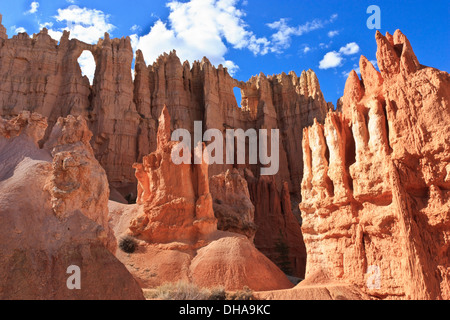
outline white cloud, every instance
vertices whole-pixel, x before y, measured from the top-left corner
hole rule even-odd
[[[304,55],[305,54],[309,52],[310,50],[311,52],[311,48],[309,46],[305,46],[303,50]]]
[[[342,65],[343,58],[342,58],[341,54],[335,51],[331,51],[333,52],[328,52],[320,62],[319,67],[321,69],[325,69],[334,68],[339,66]]]
[[[91,52],[89,51],[83,51],[83,52],[79,58],[78,57],[78,62],[80,66],[82,73],[83,76],[87,76],[89,80],[91,85],[92,85],[95,73],[95,70],[96,66],[94,58]]]
[[[25,31],[27,30],[23,27],[17,27],[14,25],[10,27],[12,28],[11,29],[14,34],[23,33],[27,32]]]
[[[94,44],[98,42],[99,38],[103,38],[105,32],[111,33],[116,27],[108,22],[109,16],[103,12],[95,9],[81,8],[75,5],[72,5],[64,9],[58,9],[58,14],[54,17],[56,22],[66,24],[66,26],[61,28],[52,28],[54,24],[51,22],[40,24],[40,28],[44,27],[48,28],[49,35],[54,39],[59,40],[65,30],[70,31],[70,39],[75,38],[79,40],[90,44]],[[92,56],[88,53],[84,52],[80,57],[78,61],[83,74],[89,77],[91,83],[92,83],[95,71],[95,63]]]
[[[192,0],[188,2],[170,1],[167,5],[170,11],[168,21],[164,22],[160,19],[153,25],[149,33],[141,37],[133,34],[132,42],[135,49],[141,49],[148,64],[154,62],[160,54],[175,49],[181,60],[201,60],[205,55],[215,65],[221,64],[228,68],[230,73],[237,71],[238,66],[224,57],[228,51],[227,43],[236,49],[248,49],[255,55],[268,53],[270,41],[266,38],[258,38],[248,27],[243,19],[245,13],[237,8],[238,0]]]
[[[51,30],[56,31],[62,34],[63,29],[70,31],[70,38],[76,38],[79,40],[92,44],[97,42],[99,38],[103,37],[105,32],[109,33],[116,28],[112,24],[108,23],[109,15],[107,15],[101,11],[95,9],[81,8],[75,5],[72,5],[65,9],[58,9],[58,15],[54,17],[57,22],[63,22],[67,23],[67,27],[57,30]]]
[[[53,27],[53,23],[51,22],[40,23],[39,25],[39,30],[42,30],[44,28],[48,28],[46,29]]]
[[[358,53],[360,49],[358,45],[354,42],[350,43],[349,43],[344,47],[343,47],[338,51],[341,53],[345,55],[352,55]]]
[[[24,13],[26,14],[33,14],[37,12],[39,7],[39,2],[35,1],[31,3],[30,8],[29,10]]]
[[[135,24],[136,25],[134,25],[129,29],[133,32],[135,32],[141,30],[141,27],[140,26]]]
[[[319,68],[322,69],[326,69],[333,68],[341,66],[344,60],[343,55],[352,55],[358,53],[360,49],[358,45],[354,42],[350,43],[349,43],[345,46],[340,48],[339,52],[334,51],[328,52],[320,62],[319,64]]]
[[[259,37],[252,32],[244,20],[245,12],[237,8],[239,0],[191,0],[187,2],[172,0],[166,5],[171,10],[167,21],[157,20],[147,35],[141,36],[135,34],[131,36],[134,49],[141,49],[147,63],[153,63],[161,53],[175,49],[181,60],[200,60],[205,56],[215,65],[221,64],[228,68],[231,75],[239,68],[236,64],[225,57],[229,47],[248,50],[255,55],[265,55],[269,53],[281,53],[290,46],[292,36],[299,36],[322,27],[336,19],[338,15],[333,15],[327,21],[316,20],[294,27],[289,26],[285,18],[266,25],[276,32],[270,38],[264,37]],[[245,2],[241,4],[245,6]]]
[[[328,32],[328,37],[332,38],[338,35],[339,35],[339,31],[337,30],[333,30]]]
[[[312,31],[317,30],[323,28],[327,24],[331,23],[337,18],[337,14],[333,14],[329,20],[323,21],[317,19],[296,27],[292,27],[287,24],[287,19],[283,18],[279,20],[272,23],[267,24],[268,27],[275,30],[279,30],[271,37],[272,41],[271,52],[280,53],[284,50],[290,47],[292,36],[301,36]]]

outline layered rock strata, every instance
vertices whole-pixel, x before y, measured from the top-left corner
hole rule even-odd
[[[303,201],[300,206],[303,214],[303,233],[308,255],[306,278],[320,270],[331,279],[355,285],[371,297],[386,299],[449,299],[450,253],[449,249],[450,223],[450,74],[420,64],[407,38],[398,29],[394,35],[376,33],[379,73],[365,57],[360,59],[361,81],[353,71],[348,78],[342,103],[342,113],[328,113],[324,126],[318,123],[305,130],[303,138],[304,170],[302,185]]]
[[[0,116],[8,118],[16,116],[23,110],[36,112],[48,118],[49,125],[40,146],[46,142],[59,117],[82,116],[88,121],[88,127],[93,133],[91,144],[96,158],[106,171],[111,190],[111,198],[122,202],[135,200],[137,182],[132,165],[157,149],[157,136],[158,118],[165,104],[171,117],[170,129],[186,128],[193,134],[194,121],[202,121],[202,132],[208,129],[219,129],[226,138],[226,129],[280,129],[280,170],[275,177],[277,192],[282,192],[283,183],[288,182],[289,192],[299,198],[303,166],[301,146],[303,127],[312,125],[314,118],[323,123],[328,107],[324,98],[316,75],[311,70],[305,71],[299,76],[294,73],[267,76],[263,74],[253,77],[245,83],[232,78],[223,66],[215,67],[205,58],[191,65],[187,62],[181,63],[175,52],[161,55],[153,65],[147,66],[140,51],[136,52],[134,81],[131,74],[133,54],[129,38],[110,39],[108,33],[93,46],[71,38],[69,32],[64,32],[59,43],[50,37],[46,29],[30,37],[25,32],[8,39],[0,22]],[[91,86],[87,77],[83,77],[77,60],[84,50],[91,52],[96,62],[95,76]],[[228,165],[212,164],[208,171],[210,177],[238,168],[251,170],[258,178],[261,165]],[[233,88],[240,88],[243,94],[240,108],[233,92]],[[255,226],[268,223],[257,219],[265,214],[256,212]],[[248,237],[254,228],[249,225]],[[290,232],[283,228],[282,233]]]
[[[64,32],[59,43],[50,37],[46,29],[30,37],[25,32],[8,39],[0,22],[0,116],[13,117],[23,110],[37,112],[48,118],[49,127],[45,140],[59,117],[84,115],[88,120],[89,127],[94,135],[92,145],[97,159],[106,170],[110,184],[125,196],[135,189],[136,181],[131,165],[156,150],[157,120],[165,104],[172,118],[171,129],[183,128],[193,132],[195,121],[203,121],[203,131],[216,128],[225,134],[225,129],[281,129],[280,155],[281,163],[277,180],[279,187],[286,180],[292,193],[300,194],[299,188],[302,175],[301,144],[297,137],[302,135],[302,128],[312,124],[315,117],[323,123],[328,107],[321,91],[317,77],[311,70],[302,73],[300,77],[293,73],[270,76],[260,75],[252,78],[246,83],[234,80],[222,66],[214,67],[206,58],[191,65],[187,62],[181,63],[175,52],[160,56],[154,64],[147,66],[140,51],[136,52],[134,81],[131,73],[133,54],[130,38],[110,39],[108,33],[93,46],[71,38],[69,32]],[[91,86],[87,77],[83,77],[77,60],[84,51],[92,52],[96,65],[95,77]],[[230,165],[213,165],[210,169],[210,177],[234,168]],[[242,108],[238,106],[233,90],[236,86],[242,90]],[[256,175],[259,166],[253,168]]]
[[[133,242],[135,247],[131,252],[118,250],[117,255],[144,288],[152,288],[168,282],[187,281],[203,287],[213,287],[222,286],[229,290],[237,290],[247,286],[255,290],[262,290],[290,288],[292,284],[279,268],[255,248],[252,242],[245,236],[229,232],[218,231],[209,185],[208,166],[205,162],[201,164],[183,164],[177,165],[172,162],[171,156],[181,142],[171,142],[170,118],[167,108],[163,108],[159,122],[157,150],[144,158],[143,163],[134,165],[138,182],[138,199],[136,205],[121,205],[111,201],[110,206],[112,222],[117,237]],[[196,151],[203,150],[200,145]]]
[[[10,120],[0,119],[0,299],[143,299],[143,293],[137,283],[123,265],[114,257],[116,241],[108,222],[108,210],[107,206],[109,191],[105,172],[95,159],[89,140],[92,135],[88,130],[86,122],[81,118],[70,117],[59,119],[52,132],[46,149],[40,149],[38,143],[43,138],[47,125],[46,119],[37,113],[21,112],[18,116]],[[79,289],[73,290],[69,289],[68,283],[77,284],[69,278],[74,271],[71,266],[79,267]]]

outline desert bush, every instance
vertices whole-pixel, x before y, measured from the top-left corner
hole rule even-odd
[[[135,252],[137,245],[136,241],[131,237],[128,236],[123,238],[119,241],[119,248],[126,253],[130,253],[130,254]]]
[[[227,300],[240,300],[244,301],[253,300],[253,291],[249,288],[246,285],[243,289],[230,294],[227,296]]]
[[[226,300],[227,296],[226,292],[224,288],[225,287],[216,287],[216,288],[209,289],[210,293],[208,300]]]
[[[241,290],[234,292],[226,292],[224,287],[217,287],[208,289],[204,288],[200,288],[195,284],[184,281],[180,281],[175,283],[166,283],[152,290],[147,290],[145,296],[147,299],[166,300],[177,300],[175,301],[184,300],[192,301],[201,300],[254,300],[253,291],[246,286]]]
[[[154,299],[165,300],[208,300],[210,296],[209,290],[200,288],[194,284],[184,281],[180,281],[176,283],[168,283],[164,284],[156,289],[154,293]]]

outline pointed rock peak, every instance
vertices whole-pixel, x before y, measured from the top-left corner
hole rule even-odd
[[[361,84],[361,82],[355,70],[352,70],[346,82],[344,92],[342,108],[342,112],[347,119],[351,119],[351,111],[352,105],[356,104],[361,100],[364,95],[364,90]]]
[[[420,66],[420,64],[407,37],[399,30],[396,30],[394,34],[394,45],[402,45],[401,64],[401,69],[408,73],[412,73],[418,70]]]
[[[0,24],[2,24],[2,14],[0,14]]]
[[[399,73],[400,69],[400,60],[398,55],[395,50],[393,45],[389,42],[387,38],[382,35],[379,31],[376,32],[377,52],[377,60],[379,68],[383,77],[384,78],[388,78],[393,76]]]
[[[68,45],[69,41],[70,33],[70,31],[64,30],[62,35],[60,39],[59,46],[59,47],[63,47]]]
[[[207,65],[211,65],[211,64],[208,58],[207,57],[203,57],[202,61],[201,62],[202,65],[209,64]]]
[[[159,119],[159,123],[157,137],[157,145],[158,149],[162,148],[165,145],[171,140],[171,131],[170,127],[171,119],[166,105],[165,104]]]
[[[392,35],[388,32],[386,32],[386,36],[385,36],[386,38],[393,47],[394,45],[394,39]]]
[[[358,102],[362,97],[364,93],[359,77],[355,70],[352,70],[349,75],[348,79],[347,79],[344,91],[344,97],[351,98],[351,100]]]
[[[191,63],[187,60],[186,59],[183,63],[183,69],[191,70],[189,69],[191,69],[190,64]]]
[[[310,68],[307,72],[309,76],[311,83],[314,84],[318,85],[319,83],[318,78],[315,72],[311,69]]]
[[[110,40],[110,36],[108,32],[105,32],[104,35],[104,40],[106,41]]]
[[[395,45],[399,44],[403,44],[407,42],[409,43],[409,41],[403,33],[398,29],[394,32],[393,40]]]
[[[0,13],[0,39],[7,39],[6,30],[6,28],[2,25],[1,21],[2,23],[2,16]]]
[[[70,31],[66,30],[65,31],[64,29],[63,34],[61,39],[66,39],[68,40],[70,36]]]
[[[383,83],[383,78],[382,78],[380,73],[376,70],[372,63],[364,56],[361,56],[360,61],[360,68],[362,80],[363,80],[366,93],[369,92],[374,92],[381,88],[381,87]]]
[[[136,49],[136,64],[144,64],[145,66],[145,60],[142,52],[139,48],[137,51]]]

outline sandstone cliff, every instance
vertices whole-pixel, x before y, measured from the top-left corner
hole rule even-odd
[[[279,268],[259,251],[247,237],[239,234],[217,230],[217,221],[214,214],[212,197],[210,193],[207,164],[174,164],[171,159],[171,154],[181,142],[170,142],[170,118],[167,108],[164,107],[159,121],[156,151],[145,157],[143,163],[134,165],[139,185],[138,200],[136,205],[124,205],[110,202],[111,220],[117,237],[134,243],[132,251],[118,250],[117,255],[144,288],[152,288],[168,282],[186,281],[193,282],[202,287],[212,287],[223,286],[228,290],[241,290],[245,285],[255,290],[272,290],[290,288],[292,284]]]
[[[43,138],[47,125],[46,119],[37,113],[21,112],[18,116],[8,121],[0,117],[0,299],[143,299],[143,294],[137,283],[123,265],[114,257],[116,241],[108,223],[108,211],[107,204],[109,191],[105,172],[95,159],[91,148],[88,142],[91,136],[83,119],[71,117],[59,119],[51,135],[49,149],[40,149],[37,142]],[[79,266],[81,274],[79,290],[69,290],[66,283],[70,275],[66,272],[71,265]]]
[[[318,123],[305,130],[303,138],[304,168],[301,209],[303,216],[303,233],[308,255],[306,279],[321,269],[331,279],[356,285],[372,297],[392,299],[449,299],[450,253],[449,249],[450,211],[450,77],[448,73],[420,65],[407,38],[398,29],[393,36],[376,34],[379,73],[365,57],[360,59],[361,81],[353,71],[348,78],[342,103],[342,113],[328,113],[324,126]]]
[[[323,123],[328,109],[317,78],[312,70],[304,71],[299,77],[294,73],[266,76],[261,74],[244,83],[232,78],[223,66],[215,67],[205,58],[191,65],[187,62],[181,63],[175,52],[161,55],[154,64],[147,66],[140,51],[136,52],[134,82],[131,75],[133,54],[129,38],[110,39],[108,33],[94,46],[69,38],[69,33],[65,31],[59,43],[50,37],[46,29],[30,37],[25,32],[8,39],[0,20],[0,116],[7,118],[15,117],[23,110],[36,112],[48,118],[49,125],[40,146],[46,142],[59,117],[84,116],[93,135],[91,143],[96,158],[105,170],[110,184],[112,198],[120,200],[136,198],[136,180],[132,166],[136,162],[141,162],[146,155],[156,151],[158,119],[165,104],[171,117],[170,129],[184,128],[193,133],[194,121],[203,121],[203,130],[218,129],[224,133],[226,129],[280,129],[280,171],[275,177],[275,185],[280,193],[284,183],[288,182],[289,192],[299,198],[303,166],[302,162],[301,141],[304,127],[313,124],[314,118]],[[93,54],[96,64],[95,76],[92,86],[82,74],[77,59],[86,50]],[[254,175],[258,178],[261,165],[238,166],[213,164],[208,170],[210,178],[236,168],[252,170]],[[259,217],[267,216],[256,206],[254,225],[271,225],[266,221],[259,221]],[[242,106],[239,107],[233,92],[237,86],[242,92]],[[280,225],[283,234],[290,233],[289,229],[298,229],[298,222],[291,227]],[[277,244],[266,242],[271,248]],[[295,231],[290,237],[297,236]]]
[[[108,33],[94,46],[69,38],[69,31],[64,33],[59,43],[51,38],[45,28],[41,32],[30,37],[24,32],[8,39],[0,20],[0,115],[6,117],[16,116],[22,110],[37,112],[48,118],[49,127],[45,140],[59,117],[84,115],[94,136],[92,144],[96,157],[105,169],[112,186],[118,188],[124,195],[135,187],[136,181],[131,167],[134,162],[141,161],[142,157],[156,150],[157,120],[165,104],[172,118],[171,129],[183,128],[193,131],[195,121],[203,121],[203,131],[213,128],[223,131],[230,128],[253,129],[280,129],[282,141],[280,145],[281,162],[277,181],[280,187],[284,181],[288,181],[291,192],[299,194],[302,168],[301,159],[301,144],[297,137],[302,135],[302,128],[312,124],[315,117],[322,123],[328,109],[315,74],[310,70],[297,77],[294,72],[266,77],[262,74],[251,79],[246,83],[234,80],[222,66],[214,67],[205,57],[201,62],[181,63],[175,52],[161,55],[153,65],[147,66],[140,51],[136,51],[135,76],[134,82],[131,73],[133,54],[129,38],[110,39]],[[96,64],[95,78],[91,87],[87,78],[82,76],[77,59],[85,49],[93,54]],[[213,165],[210,169],[210,176],[224,172],[233,166]],[[237,87],[242,90],[242,108],[238,107],[233,91]]]

